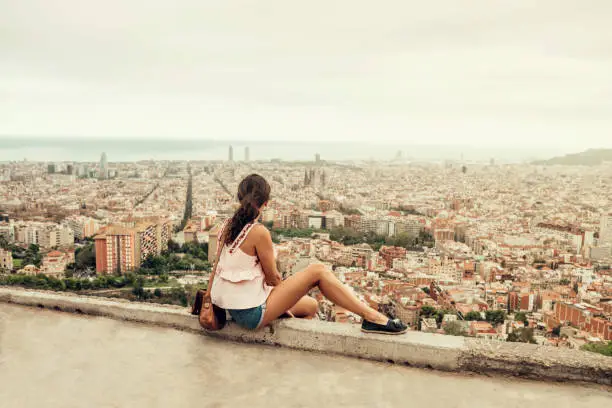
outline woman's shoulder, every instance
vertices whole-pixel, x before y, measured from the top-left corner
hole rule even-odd
[[[263,224],[259,223],[254,223],[254,224],[251,229],[252,232],[256,235],[260,235],[265,234],[269,235],[271,233],[270,232]]]

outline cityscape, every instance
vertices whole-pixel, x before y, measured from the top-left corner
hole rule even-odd
[[[3,2],[0,17],[0,408],[130,407],[400,407],[591,408],[612,406],[612,30],[612,1],[539,0],[345,1],[132,1],[27,0]]]
[[[227,146],[226,160],[165,160],[117,161],[101,151],[99,162],[76,162],[9,161],[0,163],[0,284],[125,299],[136,302],[167,303],[188,307],[198,289],[206,287],[215,252],[219,224],[235,212],[237,183],[246,175],[258,172],[272,185],[272,198],[259,220],[272,232],[279,270],[286,277],[313,263],[324,263],[367,304],[410,325],[410,330],[593,351],[611,356],[612,324],[612,163],[604,161],[594,166],[535,163],[497,163],[495,159],[477,162],[464,160],[414,161],[400,151],[389,150],[388,160],[326,160],[326,152],[317,153],[310,161],[252,160],[249,147]],[[320,294],[313,293],[320,302],[319,319],[344,324],[358,324],[361,318],[324,300]]]

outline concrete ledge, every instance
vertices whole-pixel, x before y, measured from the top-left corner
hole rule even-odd
[[[219,332],[206,333],[212,336],[242,342],[267,344],[305,350],[330,353],[420,367],[425,367],[448,371],[467,371],[485,374],[500,374],[559,381],[585,381],[612,386],[612,358],[587,352],[516,343],[508,343],[442,335],[413,332],[398,336],[363,334],[357,326],[318,321],[289,319],[276,322],[270,326],[258,331],[246,331],[231,323]],[[197,319],[184,308],[77,295],[68,293],[46,292],[0,287],[0,302],[4,302],[71,312],[110,317],[116,319],[133,321],[205,333],[200,327]]]

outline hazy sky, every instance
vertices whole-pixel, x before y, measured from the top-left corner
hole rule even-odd
[[[281,0],[179,0],[108,0],[101,2],[82,0],[0,0],[0,135],[118,137],[179,137],[254,140],[349,140],[439,144],[458,143],[492,146],[547,146],[555,144],[569,148],[612,147],[612,0],[447,0],[429,1],[315,0],[300,2]]]

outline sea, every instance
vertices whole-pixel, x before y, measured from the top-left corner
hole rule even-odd
[[[300,141],[263,141],[188,139],[177,137],[176,139],[132,138],[50,137],[32,137],[0,136],[0,162],[22,161],[59,162],[63,161],[86,162],[99,162],[102,152],[106,153],[109,162],[128,162],[146,160],[199,160],[212,161],[228,159],[230,146],[233,150],[233,159],[237,161],[244,159],[247,146],[252,161],[278,159],[286,161],[312,161],[318,153],[321,160],[336,161],[364,161],[373,160],[380,161],[395,160],[439,162],[448,161],[477,162],[487,163],[493,160],[497,163],[517,163],[548,158],[569,152],[558,149],[535,150],[525,147],[498,147],[463,145],[440,145],[388,143],[370,143],[343,141],[318,142]]]

